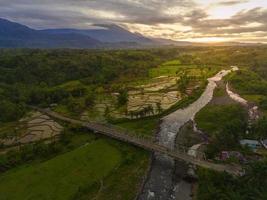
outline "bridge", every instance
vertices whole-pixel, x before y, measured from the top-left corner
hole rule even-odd
[[[128,143],[147,150],[154,152],[158,152],[169,156],[177,160],[182,160],[188,163],[213,170],[217,171],[222,172],[224,171],[233,175],[240,175],[241,171],[242,170],[240,166],[234,165],[217,164],[209,161],[193,157],[187,154],[185,148],[179,149],[171,149],[161,145],[156,142],[154,138],[147,136],[139,136],[120,128],[107,124],[98,123],[94,122],[87,122],[67,117],[60,114],[47,109],[34,108],[34,109],[51,117],[58,120],[83,127],[94,132],[123,142]]]

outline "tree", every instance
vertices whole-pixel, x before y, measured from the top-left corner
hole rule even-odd
[[[159,102],[156,103],[157,111],[159,113],[163,112],[162,111],[161,103]]]
[[[85,105],[88,107],[93,107],[95,104],[95,94],[94,96],[93,92],[89,92],[86,97],[85,100]]]
[[[266,117],[262,117],[264,118],[259,119],[253,127],[253,132],[255,136],[256,134],[257,139],[266,139],[267,137],[267,119]]]
[[[18,119],[22,117],[24,115],[25,111],[25,107],[21,104],[15,104],[9,101],[5,100],[1,100],[0,103],[0,121],[5,122],[13,121]]]
[[[189,82],[189,79],[187,73],[188,75],[187,71],[183,71],[180,75],[180,79],[178,81],[177,79],[178,89],[181,93],[185,93],[186,91],[187,86]]]
[[[84,96],[84,95],[86,92],[86,88],[81,86],[80,86],[76,88],[75,88],[71,91],[71,95],[74,97],[80,97]]]
[[[260,100],[260,108],[266,110],[267,110],[267,97],[266,97]]]
[[[68,109],[72,112],[77,113],[81,113],[83,111],[84,107],[84,103],[77,101],[75,101],[71,96],[69,99],[68,97],[67,105]]]
[[[126,105],[128,101],[128,91],[125,89],[124,89],[119,92],[118,101],[118,105],[121,106]]]
[[[110,116],[110,110],[108,106],[106,106],[105,109],[104,116],[107,118],[111,117]]]

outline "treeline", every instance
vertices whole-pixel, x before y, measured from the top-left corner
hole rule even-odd
[[[232,74],[228,79],[235,89],[237,89],[239,93],[244,94],[249,94],[266,95],[267,93],[267,80],[263,79],[260,75],[250,70],[241,70]]]
[[[63,83],[71,80],[84,79],[85,82],[97,84],[105,84],[121,76],[131,78],[138,76],[145,77],[148,71],[148,68],[154,67],[164,61],[172,58],[177,55],[177,50],[132,50],[110,51],[69,50],[0,50],[0,82],[10,84],[20,83],[27,84],[44,85],[51,86]]]
[[[13,149],[9,150],[6,154],[0,154],[0,173],[4,172],[10,169],[26,163],[30,163],[37,160],[40,161],[44,161],[52,158],[57,155],[67,152],[76,148],[86,143],[98,139],[94,136],[91,136],[82,140],[76,141],[75,136],[79,135],[88,134],[88,130],[84,130],[83,128],[71,126],[68,126],[66,130],[58,137],[54,137],[49,140],[51,141],[39,141],[19,146],[19,149]]]
[[[266,180],[267,172],[267,160],[257,162],[249,165],[246,169],[246,175],[239,177],[234,177],[226,173],[221,173],[204,169],[198,170],[198,174],[199,178],[198,184],[197,199],[202,200],[212,200],[216,199],[221,200],[263,200],[267,199],[267,189],[266,191],[267,183],[267,178]]]

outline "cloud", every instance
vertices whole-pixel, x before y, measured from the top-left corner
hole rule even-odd
[[[217,5],[226,6],[232,6],[233,5],[245,3],[249,2],[249,0],[229,0],[227,1],[218,1],[220,2],[216,3]]]
[[[213,34],[229,34],[247,32],[252,32],[267,31],[267,9],[261,8],[260,7],[249,10],[244,10],[239,12],[229,19],[209,19],[204,11],[194,11],[189,19],[184,21],[183,24],[192,27],[192,31],[200,33]]]
[[[224,37],[226,38],[235,37],[238,33],[244,37],[248,35],[257,37],[261,37],[260,32],[267,33],[267,9],[261,3],[261,7],[256,7],[257,3],[251,4],[252,0],[222,0],[217,2],[206,0],[127,0],[46,0],[14,0],[0,1],[0,17],[5,18],[25,24],[31,27],[40,29],[49,28],[87,28],[92,24],[97,24],[114,23],[129,27],[132,31],[138,31],[144,34],[151,35],[162,36],[170,38],[203,37]],[[226,19],[213,18],[208,14],[215,4],[217,8],[229,6],[242,4],[239,10],[232,16]],[[255,7],[250,7],[245,8],[243,4],[248,2]]]
[[[77,21],[80,26],[83,22],[85,26],[88,22],[95,23],[100,23],[101,21],[107,23],[133,23],[148,24],[171,23],[178,21],[180,19],[178,14],[172,16],[165,14],[165,10],[171,7],[177,6],[181,8],[189,8],[196,4],[190,0],[115,0],[56,0],[58,1],[50,0],[43,1],[39,0],[9,0],[11,1],[0,2],[0,16],[15,19],[15,18],[32,26],[41,26],[35,23],[39,21],[35,19],[43,20],[44,26],[58,23],[59,26],[76,26],[73,22]],[[50,23],[52,19],[54,22]],[[65,19],[61,19],[65,17]]]

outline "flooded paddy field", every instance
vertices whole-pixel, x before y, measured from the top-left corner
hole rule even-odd
[[[61,134],[63,130],[63,127],[58,123],[46,115],[44,115],[38,112],[30,112],[32,113],[28,113],[28,116],[20,120],[13,129],[1,130],[3,131],[1,135],[0,142],[4,147],[7,146],[13,146],[21,144],[26,144],[52,138]]]

